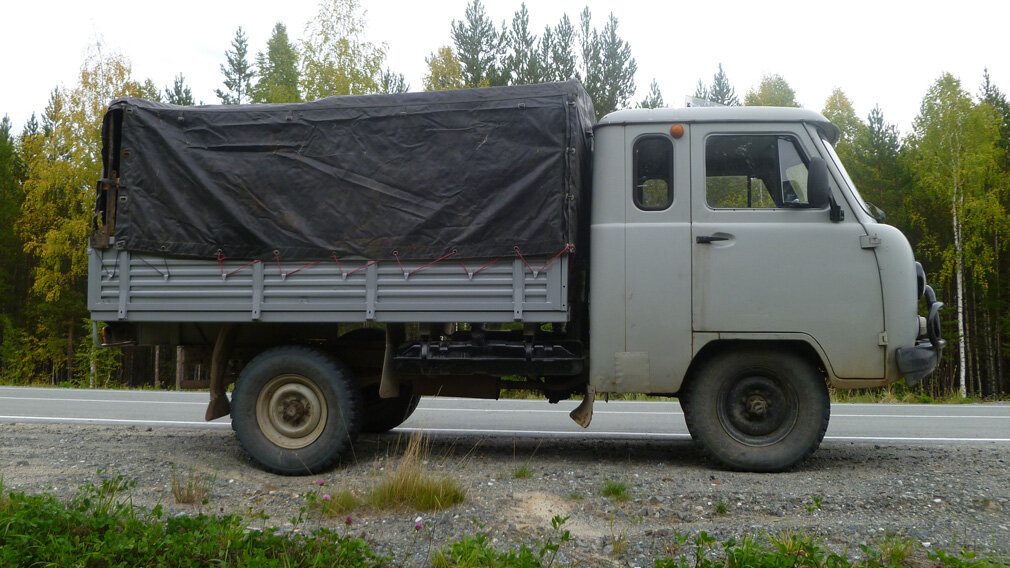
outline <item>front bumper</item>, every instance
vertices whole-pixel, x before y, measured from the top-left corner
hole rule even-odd
[[[939,312],[944,304],[937,301],[935,293],[931,287],[926,285],[923,290],[923,295],[929,308],[926,324],[926,335],[917,339],[916,344],[911,347],[903,347],[896,350],[895,355],[898,368],[909,386],[915,385],[924,377],[933,371],[939,365],[946,342],[941,335]]]

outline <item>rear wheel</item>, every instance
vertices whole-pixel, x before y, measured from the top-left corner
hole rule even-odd
[[[350,448],[359,429],[360,413],[360,398],[351,373],[344,365],[324,352],[302,346],[287,346],[268,349],[253,359],[242,371],[234,389],[232,400],[232,421],[239,440],[251,457],[269,471],[285,475],[307,475],[332,468]]]
[[[346,352],[361,389],[363,408],[361,420],[361,433],[384,433],[402,424],[415,410],[421,397],[413,394],[409,385],[401,385],[400,396],[393,398],[380,398],[379,393],[379,384],[381,376],[385,345],[385,331],[380,328],[358,328],[341,336],[341,351]]]
[[[785,470],[799,463],[819,446],[827,427],[830,411],[827,387],[822,376],[809,361],[793,353],[764,349],[746,348],[720,355],[704,364],[685,388],[681,400],[687,424],[692,436],[708,455],[729,468],[750,471],[768,472]]]

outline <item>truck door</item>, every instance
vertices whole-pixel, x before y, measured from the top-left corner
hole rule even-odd
[[[879,272],[873,250],[862,248],[866,231],[847,208],[834,182],[831,190],[846,214],[840,222],[831,222],[827,209],[811,209],[806,202],[807,163],[817,152],[800,124],[705,124],[692,126],[692,208],[693,326],[697,340],[713,337],[712,332],[742,338],[805,338],[822,348],[835,375],[840,378],[883,377],[886,339]]]
[[[687,131],[679,139],[672,136],[667,125],[630,125],[626,128],[625,189],[625,252],[624,256],[626,352],[617,354],[616,371],[619,390],[627,392],[674,392],[678,387],[691,358],[690,265],[690,150]]]

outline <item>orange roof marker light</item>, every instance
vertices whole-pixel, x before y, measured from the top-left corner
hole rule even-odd
[[[682,137],[684,133],[684,127],[680,124],[675,124],[670,127],[670,133],[676,140]]]

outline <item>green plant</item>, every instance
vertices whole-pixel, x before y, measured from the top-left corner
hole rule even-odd
[[[489,542],[488,535],[479,533],[472,537],[467,536],[434,553],[431,558],[431,563],[434,568],[477,568],[492,567],[519,568],[549,568],[554,565],[560,547],[571,540],[569,531],[562,529],[569,517],[554,516],[551,521],[552,531],[537,544],[535,550],[523,543],[516,549],[511,548],[502,552],[495,549]]]
[[[404,454],[400,459],[395,469],[378,480],[369,491],[366,500],[371,505],[381,509],[400,508],[411,508],[423,511],[446,509],[465,500],[466,492],[455,481],[447,477],[435,477],[428,472],[425,465],[430,450],[421,433],[413,433],[409,439]]]
[[[530,478],[532,474],[530,468],[525,464],[521,465],[512,470],[512,477],[515,479],[526,479]]]
[[[311,490],[306,493],[306,508],[308,512],[318,516],[322,516],[332,518],[350,513],[358,506],[359,502],[358,498],[349,490],[345,489],[325,491],[319,490]]]
[[[872,547],[864,545],[861,547],[870,559],[874,560],[885,566],[904,566],[915,547],[915,542],[908,538],[893,534],[888,534],[880,538],[875,539],[874,546]]]
[[[173,464],[171,475],[171,489],[176,502],[182,504],[208,504],[211,491],[217,476],[195,472],[194,468],[189,469],[188,473],[182,476],[178,474],[177,468]]]
[[[585,497],[583,495],[577,492],[572,492],[568,494],[568,499],[575,501],[581,500]]]
[[[627,487],[626,483],[607,479],[604,484],[601,490],[601,495],[617,501],[628,501]]]
[[[715,513],[718,515],[725,515],[728,511],[728,506],[726,502],[720,500],[715,503],[714,506]]]
[[[814,511],[818,511],[822,509],[821,503],[822,499],[819,497],[815,496],[811,498],[812,504],[806,506],[807,513],[813,513]]]
[[[625,531],[623,529],[618,535],[614,529],[614,518],[611,514],[610,521],[610,539],[613,550],[613,556],[615,559],[625,552],[627,549],[627,540]]]

